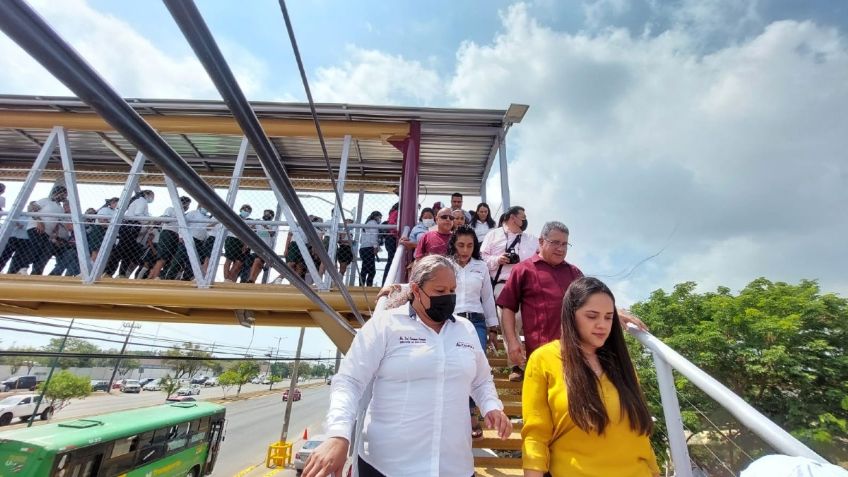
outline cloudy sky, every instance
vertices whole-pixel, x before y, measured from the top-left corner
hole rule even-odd
[[[845,1],[729,0],[547,0],[515,2],[489,0],[413,2],[303,0],[289,6],[316,100],[357,103],[502,108],[513,102],[532,105],[524,121],[509,133],[510,177],[513,203],[525,205],[534,231],[546,220],[559,219],[572,228],[570,260],[589,274],[605,277],[624,303],[645,299],[650,291],[692,279],[705,291],[721,284],[737,289],[760,275],[775,280],[818,279],[825,290],[848,296],[846,239],[848,232],[848,5]],[[67,0],[32,4],[124,96],[220,99],[162,3]],[[250,98],[258,100],[304,100],[277,1],[201,1],[197,3]],[[0,92],[28,94],[64,94],[68,91],[0,33]],[[323,347],[316,334],[312,348]]]

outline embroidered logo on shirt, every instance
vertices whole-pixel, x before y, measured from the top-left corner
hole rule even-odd
[[[470,344],[462,341],[460,341],[456,343],[456,347],[471,349],[473,350],[474,349],[473,345]]]
[[[426,338],[407,336],[399,336],[399,344],[423,344],[427,342]]]

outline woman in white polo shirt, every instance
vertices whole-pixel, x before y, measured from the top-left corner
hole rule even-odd
[[[487,424],[496,429],[503,439],[511,433],[511,423],[504,413],[493,382],[490,368],[473,326],[468,320],[454,318],[456,279],[454,261],[442,256],[432,255],[417,261],[412,271],[406,303],[397,308],[377,311],[357,334],[332,383],[331,399],[326,423],[328,439],[315,450],[304,470],[303,477],[322,477],[333,474],[339,475],[345,461],[359,401],[369,383],[373,380],[373,396],[368,408],[362,435],[364,446],[358,454],[359,476],[468,477],[474,474],[471,438],[468,432],[468,395],[472,396],[484,412]]]

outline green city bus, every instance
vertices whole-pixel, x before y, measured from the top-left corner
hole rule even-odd
[[[5,477],[125,477],[199,477],[212,472],[224,432],[225,408],[216,404],[201,402],[181,402],[96,416],[0,433],[0,476]]]

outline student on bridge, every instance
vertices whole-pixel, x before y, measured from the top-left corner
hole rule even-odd
[[[525,477],[541,477],[545,475],[619,476],[638,477],[659,476],[659,469],[649,439],[652,429],[652,419],[628,353],[613,295],[607,286],[596,278],[580,278],[572,283],[565,294],[561,308],[561,340],[555,340],[539,348],[529,357],[522,391],[523,437],[522,457]]]
[[[314,451],[304,470],[303,477],[322,477],[340,473],[345,461],[360,399],[369,383],[373,380],[373,394],[362,435],[364,445],[357,462],[360,476],[449,477],[468,477],[474,474],[471,437],[468,432],[468,396],[472,396],[483,412],[487,425],[496,429],[501,439],[509,436],[512,426],[497,395],[488,362],[470,321],[453,318],[457,287],[454,261],[439,255],[421,258],[413,267],[408,291],[400,307],[376,312],[357,334],[332,383],[332,389],[326,427],[329,438]]]

